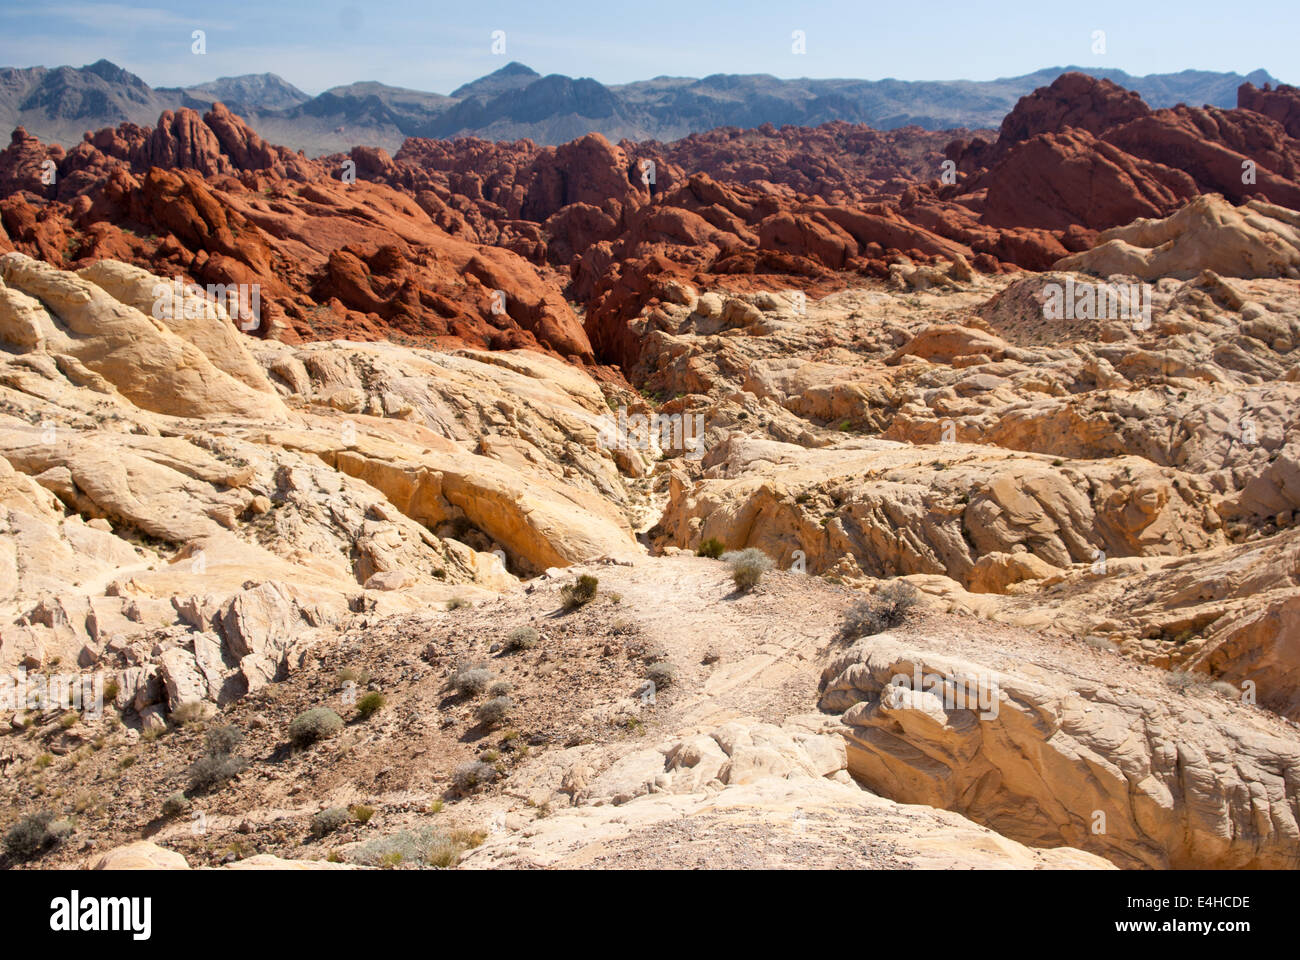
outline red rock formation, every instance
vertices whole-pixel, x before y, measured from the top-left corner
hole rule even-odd
[[[1276,121],[1285,129],[1288,135],[1294,138],[1300,138],[1300,88],[1280,83],[1274,90],[1267,84],[1261,89],[1248,82],[1241,85],[1238,90],[1238,107],[1260,114]]]
[[[977,270],[1041,269],[1092,244],[1097,231],[1143,216],[1165,216],[1197,193],[1214,190],[1236,200],[1255,195],[1300,208],[1300,142],[1293,137],[1300,101],[1294,88],[1241,88],[1239,108],[1150,110],[1135,94],[1103,81],[1072,73],[1020,100],[996,133],[942,134],[912,128],[883,132],[852,124],[708,131],[670,144],[610,142],[595,133],[561,146],[410,138],[394,156],[369,146],[314,160],[266,142],[220,103],[201,117],[192,110],[166,112],[154,128],[126,124],[93,133],[65,154],[17,131],[0,158],[0,249],[18,248],[66,267],[106,255],[201,282],[261,283],[265,335],[294,338],[395,336],[432,344],[549,350],[585,362],[635,363],[641,344],[634,323],[681,278],[701,288],[822,290],[887,275],[891,262],[964,258]],[[58,181],[47,186],[35,175],[46,158],[55,160]],[[1255,165],[1255,184],[1240,182],[1247,161]],[[585,305],[581,323],[565,296]],[[642,175],[653,162],[653,190]]]

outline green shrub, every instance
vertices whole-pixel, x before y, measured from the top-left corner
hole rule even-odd
[[[646,670],[646,677],[654,683],[657,689],[669,686],[675,682],[677,673],[676,667],[672,663],[660,661],[649,665]]]
[[[900,624],[919,600],[920,594],[911,584],[901,580],[895,580],[888,583],[873,594],[859,601],[847,612],[840,634],[842,639],[851,640],[876,634]]]
[[[709,538],[701,543],[697,551],[697,556],[706,557],[714,559],[720,558],[725,551],[725,546],[721,541],[716,538]]]
[[[447,601],[446,608],[449,612],[466,607],[472,607],[472,603],[468,600],[462,597],[456,596]]]
[[[165,817],[172,818],[178,816],[190,807],[191,803],[182,791],[176,791],[167,797],[162,804],[162,813]]]
[[[505,644],[505,649],[510,652],[532,649],[540,642],[540,635],[537,630],[529,626],[521,626],[513,629],[507,636]]]
[[[242,734],[234,725],[227,725],[212,728],[206,732],[206,743],[208,756],[222,756],[231,754],[243,738]]]
[[[295,747],[307,747],[320,741],[334,737],[343,729],[343,721],[332,709],[317,706],[298,715],[291,723],[289,729],[289,739]]]
[[[248,764],[246,760],[228,755],[208,755],[192,763],[187,771],[190,778],[190,792],[195,793],[205,792],[218,788],[247,768]]]
[[[507,696],[497,696],[481,704],[477,711],[477,715],[480,721],[489,726],[495,726],[507,718],[513,707],[513,701]]]
[[[361,697],[357,704],[358,716],[366,721],[386,705],[386,698],[381,692],[373,691]]]
[[[310,832],[313,838],[319,839],[330,833],[334,832],[349,821],[349,811],[340,805],[317,812],[311,819]]]
[[[448,867],[454,865],[465,851],[481,844],[486,837],[482,831],[454,830],[444,833],[430,826],[406,830],[370,841],[355,850],[349,857],[353,862],[374,866],[394,866],[404,863],[433,867]]]
[[[72,824],[66,820],[56,820],[54,814],[48,811],[43,811],[22,817],[5,835],[5,846],[9,856],[15,860],[23,861],[33,859],[58,845],[72,830]]]
[[[1210,678],[1208,674],[1181,670],[1173,670],[1165,674],[1164,680],[1167,685],[1176,690],[1184,692],[1210,683]]]
[[[452,678],[452,685],[462,696],[476,696],[484,692],[493,679],[493,673],[484,667],[472,666],[458,671]]]
[[[739,551],[733,551],[723,554],[721,559],[729,564],[736,588],[741,591],[748,591],[758,584],[764,574],[772,568],[774,562],[765,554],[756,548],[749,548]]]
[[[576,609],[592,601],[597,595],[599,581],[597,577],[589,574],[583,574],[573,583],[565,585],[560,591],[565,608],[571,610]]]
[[[358,804],[351,807],[349,811],[352,816],[360,823],[364,825],[372,818],[375,812],[375,808],[362,804]]]
[[[359,669],[350,667],[346,667],[339,670],[335,675],[335,682],[340,686],[350,682],[358,684],[369,682],[369,672],[364,669]]]
[[[497,771],[493,766],[479,761],[472,761],[459,765],[453,772],[452,779],[454,787],[461,793],[468,793],[480,786],[494,781],[497,776]]]
[[[177,726],[184,726],[204,721],[212,715],[212,708],[210,704],[199,700],[193,700],[181,703],[170,713],[170,718]]]

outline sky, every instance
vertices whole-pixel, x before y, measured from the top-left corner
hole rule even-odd
[[[935,80],[986,80],[1064,65],[1121,69],[1136,75],[1194,69],[1247,73],[1261,67],[1285,82],[1300,83],[1300,4],[1293,0],[1254,0],[1249,5],[1212,0],[1173,3],[1097,0],[1073,5],[1044,0],[1029,2],[775,2],[771,0],[569,0],[473,0],[469,2],[360,2],[353,0],[225,0],[218,2],[140,3],[43,0],[0,0],[0,66],[83,66],[105,57],[156,86],[183,86],[239,74],[273,72],[313,96],[332,86],[363,80],[443,93],[515,60],[544,74],[558,73],[616,84],[664,75],[700,77],[718,73],[766,73],[781,77]],[[194,54],[194,30],[205,31],[206,53]],[[504,31],[504,52],[493,52],[493,31]],[[802,31],[805,53],[795,53],[795,31]],[[1094,52],[1096,31],[1104,32],[1104,52]]]

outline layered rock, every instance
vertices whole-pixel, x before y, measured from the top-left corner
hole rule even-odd
[[[975,661],[964,648],[936,654],[922,638],[880,634],[858,642],[827,666],[822,706],[840,713],[849,731],[848,768],[867,785],[896,799],[956,810],[1015,839],[1038,846],[1068,845],[1100,853],[1123,866],[1191,868],[1292,868],[1297,861],[1300,842],[1295,785],[1300,756],[1290,732],[1208,690],[1192,695],[1172,693],[1153,678],[1130,674],[1119,681],[1095,669],[1076,672],[1040,663],[1017,665],[1002,657]]]

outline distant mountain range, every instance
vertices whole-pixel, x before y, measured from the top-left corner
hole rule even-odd
[[[604,85],[592,79],[540,74],[515,61],[446,95],[365,82],[335,87],[313,98],[272,73],[225,78],[186,88],[155,88],[105,59],[84,67],[0,68],[0,130],[20,125],[42,139],[72,146],[84,132],[129,121],[152,126],[163,110],[187,107],[202,111],[218,100],[246,119],[266,140],[318,155],[365,144],[396,150],[407,136],[446,138],[472,135],[500,141],[528,137],[541,144],[562,143],[596,130],[610,138],[667,141],[720,126],[813,125],[838,120],[862,123],[884,130],[915,124],[929,130],[996,128],[1018,99],[1071,70],[1102,77],[1139,92],[1150,106],[1236,106],[1236,89],[1242,82],[1277,83],[1264,69],[1246,75],[1191,70],[1138,77],[1119,71],[1057,66],[1021,76],[987,81],[896,81],[781,79],[768,75],[714,75],[702,79],[663,77],[621,85]]]

